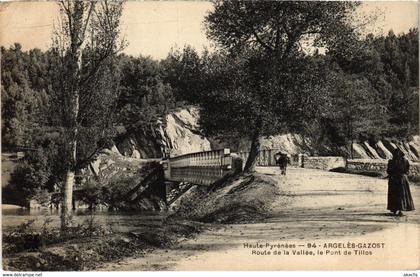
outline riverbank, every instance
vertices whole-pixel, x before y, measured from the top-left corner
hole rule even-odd
[[[1,206],[2,210],[22,210],[26,208],[21,206],[10,204],[2,204]]]
[[[41,215],[32,217],[33,223],[25,223],[13,228],[9,225],[3,235],[3,262],[4,270],[17,271],[73,271],[92,270],[103,267],[107,264],[117,264],[125,258],[136,259],[142,259],[155,251],[166,251],[179,245],[181,241],[188,240],[204,231],[220,229],[222,223],[256,222],[269,216],[271,207],[278,195],[276,183],[272,178],[258,174],[234,177],[208,191],[204,190],[198,190],[183,200],[177,212],[172,214],[164,214],[147,218],[143,216],[134,221],[135,215],[128,215],[123,219],[126,224],[120,224],[121,216],[103,221],[99,218],[85,216],[85,222],[81,222],[80,216],[75,218],[75,224],[66,236],[59,232],[58,225],[60,219],[56,215],[53,220]],[[48,223],[42,222],[41,217]],[[13,216],[9,219],[16,220]]]
[[[205,224],[183,220],[174,221],[168,218],[164,218],[157,222],[147,223],[140,228],[124,232],[114,230],[97,225],[93,222],[72,227],[66,234],[61,234],[57,228],[36,231],[27,226],[20,226],[13,231],[3,234],[3,269],[10,271],[81,271],[92,270],[108,262],[117,262],[124,258],[131,257],[139,258],[156,249],[164,249],[176,244],[182,239],[190,238],[206,228]]]
[[[208,223],[218,223],[229,224],[227,223],[257,222],[262,220],[270,215],[272,204],[277,200],[279,193],[277,186],[277,181],[269,176],[257,173],[251,174],[243,174],[229,178],[222,184],[215,187],[208,192],[203,193],[201,190],[195,190],[182,200],[174,216],[175,217],[187,218],[191,220]]]

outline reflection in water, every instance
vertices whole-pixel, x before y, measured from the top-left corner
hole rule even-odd
[[[163,219],[168,215],[164,212],[125,212],[117,211],[97,210],[93,211],[87,210],[79,210],[74,212],[73,219],[76,224],[81,224],[93,218],[94,222],[103,226],[111,228],[115,231],[119,231],[123,232],[137,230],[145,228],[157,227],[163,224]],[[2,231],[11,231],[17,226],[30,220],[34,220],[33,227],[35,229],[40,229],[47,218],[51,220],[50,227],[60,227],[60,211],[55,209],[36,209],[32,210],[26,209],[2,209]]]
[[[2,212],[3,216],[8,215],[17,215],[21,216],[28,215],[39,216],[37,215],[47,216],[58,215],[60,214],[60,210],[54,209],[46,209],[48,208],[41,209],[37,209],[17,208],[15,209],[3,209]],[[100,210],[98,209],[93,211],[86,209],[75,210],[74,213],[76,215],[97,214],[105,214],[113,213],[106,210],[104,209]]]

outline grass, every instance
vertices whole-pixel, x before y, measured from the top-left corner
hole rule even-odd
[[[165,219],[160,226],[153,225],[138,232],[115,232],[109,228],[105,228],[96,223],[93,217],[82,224],[70,228],[63,233],[57,228],[49,228],[46,223],[41,230],[35,231],[32,227],[33,222],[29,221],[17,227],[11,232],[3,234],[3,269],[13,271],[71,271],[92,270],[106,262],[117,261],[125,257],[141,257],[147,252],[157,248],[168,247],[177,243],[182,238],[190,237],[199,232],[203,228],[203,224],[187,221]]]

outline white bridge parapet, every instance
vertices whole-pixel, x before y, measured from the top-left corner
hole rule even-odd
[[[233,166],[233,158],[229,149],[219,149],[221,150],[216,150],[201,152],[187,154],[170,158],[163,162],[165,173],[165,179],[178,182],[188,182],[203,185],[210,185],[232,171]]]

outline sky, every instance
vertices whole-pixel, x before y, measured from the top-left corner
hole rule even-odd
[[[121,30],[129,44],[124,52],[135,56],[139,55],[150,56],[156,59],[161,59],[166,57],[171,48],[181,48],[185,45],[191,45],[200,51],[205,47],[211,47],[212,43],[206,38],[203,25],[204,16],[212,9],[212,3],[205,1],[127,1],[122,17]],[[18,2],[0,3],[0,45],[7,47],[18,41],[25,50],[33,48],[47,49],[51,43],[51,35],[54,23],[58,17],[58,7],[55,2]],[[361,14],[371,13],[379,9],[383,15],[371,26],[371,30],[377,33],[387,33],[391,28],[396,33],[406,32],[409,28],[418,26],[418,1],[386,1],[378,2],[370,1],[364,3],[360,9]]]

